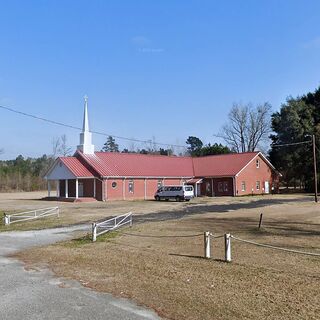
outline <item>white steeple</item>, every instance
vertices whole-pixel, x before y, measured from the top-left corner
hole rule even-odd
[[[84,98],[85,103],[84,104],[84,109],[83,126],[82,133],[80,133],[80,143],[77,148],[77,149],[81,151],[85,154],[94,154],[94,146],[92,143],[92,134],[89,130],[88,110],[88,98],[86,95]]]

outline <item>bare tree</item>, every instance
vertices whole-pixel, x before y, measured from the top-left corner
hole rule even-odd
[[[59,152],[60,143],[60,139],[59,137],[57,138],[53,138],[51,143],[52,145],[52,158],[56,158],[56,156],[57,156]]]
[[[256,150],[257,146],[267,140],[271,129],[270,125],[271,115],[271,106],[268,102],[254,106],[251,104],[244,105],[238,104],[234,104],[228,116],[229,122],[223,126],[221,132],[217,136],[223,139],[231,149],[238,153],[243,152],[252,152]]]
[[[59,152],[59,154],[60,154],[65,157],[66,156],[70,156],[72,152],[72,148],[67,144],[67,137],[64,133],[60,138]]]
[[[61,137],[55,138],[52,139],[52,158],[56,158],[58,155],[65,156],[69,156],[72,152],[72,148],[68,146],[67,141],[67,137],[64,133]]]
[[[138,152],[137,151],[137,147],[135,142],[133,141],[132,141],[128,143],[128,148],[127,148],[130,153]]]

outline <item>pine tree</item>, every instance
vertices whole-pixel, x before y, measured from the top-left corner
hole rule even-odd
[[[119,152],[119,146],[115,141],[115,140],[112,136],[108,136],[107,140],[103,146],[102,151],[107,152]]]

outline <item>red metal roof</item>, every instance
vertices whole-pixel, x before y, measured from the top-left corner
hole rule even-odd
[[[80,158],[82,162],[88,163],[89,167],[99,175],[105,177],[187,177],[185,178],[200,177],[234,176],[259,154],[259,152],[220,155],[200,157],[199,158],[166,156],[156,155],[148,155],[129,153],[96,152],[92,155],[84,154],[77,150],[75,157],[68,157],[60,158],[66,165],[76,176],[80,177],[94,176],[76,157]]]
[[[93,175],[79,160],[75,157],[59,157],[60,161],[77,177],[93,177]]]
[[[83,154],[79,152],[77,153],[86,160],[100,175],[105,177],[109,176],[132,177],[193,177],[193,171],[192,158],[188,157],[163,156],[161,155],[149,155],[129,153],[98,152],[93,155]]]
[[[194,177],[206,177],[229,176],[234,176],[252,160],[260,152],[249,152],[247,153],[241,153],[218,155],[201,157],[197,158],[193,158],[194,170]]]

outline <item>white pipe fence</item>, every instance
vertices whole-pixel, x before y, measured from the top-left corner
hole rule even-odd
[[[52,207],[48,208],[45,208],[28,211],[19,213],[11,214],[4,214],[4,223],[5,225],[9,225],[14,223],[43,218],[54,215],[57,215],[59,218],[60,211],[59,207]]]
[[[113,230],[117,229],[122,226],[128,224],[129,224],[131,228],[132,224],[132,212],[130,212],[125,214],[97,223],[93,223],[92,226],[92,242],[96,241],[96,238],[101,235]]]

